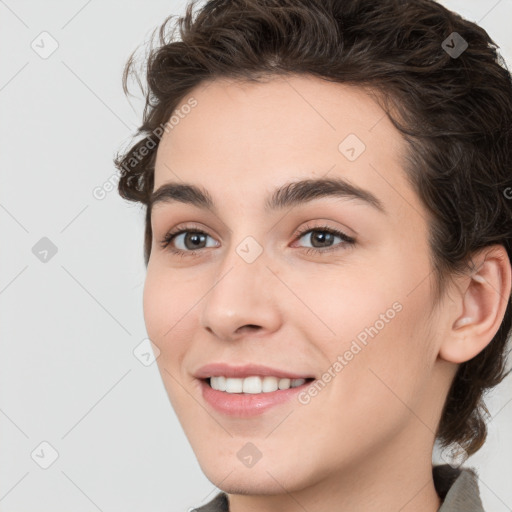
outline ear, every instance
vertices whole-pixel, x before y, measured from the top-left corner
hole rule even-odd
[[[454,307],[449,309],[454,312],[449,319],[449,324],[440,348],[439,355],[442,359],[454,363],[462,363],[471,359],[481,352],[493,339],[499,328],[510,300],[511,288],[511,265],[505,248],[500,245],[492,245],[477,252],[472,258],[474,269],[471,274],[456,279],[459,284]]]

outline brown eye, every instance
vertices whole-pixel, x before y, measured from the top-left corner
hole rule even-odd
[[[327,246],[331,246],[336,237],[334,234],[326,231],[315,230],[314,232],[313,230],[308,233],[310,243],[316,248],[321,248]]]
[[[202,248],[202,246],[205,242],[207,235],[203,233],[195,232],[185,232],[182,240],[183,244],[188,250],[192,250]]]
[[[189,230],[184,229],[177,231],[168,233],[161,242],[162,248],[169,248],[170,251],[182,253],[189,252],[193,252],[198,249],[201,249],[212,246],[205,245],[207,238],[211,238],[207,233],[197,230]],[[179,246],[176,248],[171,246],[173,244]],[[214,248],[215,244],[213,244]]]
[[[308,253],[312,252],[316,252],[320,253],[338,249],[348,245],[352,245],[355,243],[355,239],[338,230],[326,226],[324,227],[316,227],[310,228],[309,225],[306,229],[297,234],[297,239],[305,238],[312,245],[309,247],[303,247]],[[336,244],[336,239],[340,239],[340,242]]]

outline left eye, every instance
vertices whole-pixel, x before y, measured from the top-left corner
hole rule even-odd
[[[300,239],[307,237],[312,245],[308,248],[310,253],[311,250],[315,251],[324,252],[330,249],[336,249],[339,245],[353,244],[356,240],[342,232],[331,228],[323,227],[318,228],[311,228],[298,234],[297,238]],[[334,239],[338,238],[342,241],[339,244],[333,245]]]

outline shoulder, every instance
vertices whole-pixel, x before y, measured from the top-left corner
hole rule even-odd
[[[454,468],[447,464],[443,465],[433,466],[433,475],[435,487],[438,494],[443,502],[438,512],[485,512],[481,501],[478,483],[478,476],[474,468]]]

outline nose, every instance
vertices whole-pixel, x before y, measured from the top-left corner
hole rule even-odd
[[[210,291],[201,302],[202,308],[200,319],[202,327],[219,339],[227,341],[234,341],[248,335],[264,336],[279,329],[282,321],[282,317],[278,297],[280,283],[273,273],[267,266],[268,262],[263,253],[256,261],[251,263],[245,262],[234,250],[224,261],[211,285]]]

